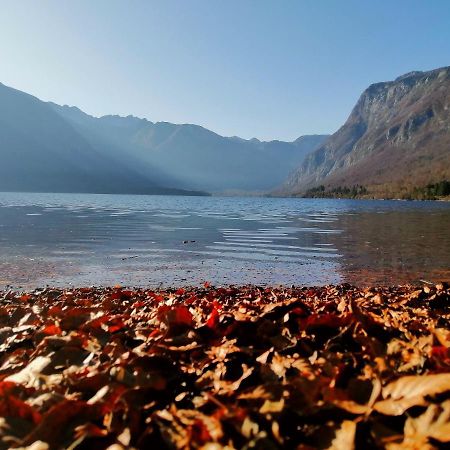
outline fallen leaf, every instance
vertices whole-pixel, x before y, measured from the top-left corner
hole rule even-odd
[[[383,414],[390,415],[401,415],[408,409],[413,406],[426,405],[426,396],[431,396],[449,391],[450,389],[450,373],[443,373],[441,374],[420,375],[412,376],[405,376],[389,384],[382,389],[382,395],[385,400],[380,401],[375,403],[374,409]]]

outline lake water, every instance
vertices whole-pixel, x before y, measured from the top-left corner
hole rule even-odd
[[[202,197],[0,193],[0,287],[31,288],[48,285],[83,285],[166,286],[197,285],[209,280],[212,284],[313,285],[347,282],[361,286],[376,284],[400,284],[424,280],[432,282],[450,279],[450,204],[441,202],[362,201],[358,200],[237,198]]]

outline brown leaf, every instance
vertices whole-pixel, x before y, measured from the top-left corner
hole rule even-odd
[[[354,450],[355,446],[356,422],[345,420],[337,431],[335,437],[331,443],[329,450]]]
[[[23,445],[29,445],[38,440],[53,444],[52,447],[58,447],[63,441],[65,437],[71,439],[75,437],[74,430],[78,424],[84,423],[101,417],[101,409],[94,405],[90,405],[82,401],[64,400],[51,408],[44,414],[38,426],[27,436],[23,439]]]
[[[387,450],[402,450],[419,449],[434,448],[429,441],[430,438],[443,443],[450,443],[450,401],[446,400],[441,406],[435,405],[430,405],[424,413],[416,418],[408,417],[405,423],[404,432],[404,440],[400,443],[394,443],[387,445]]]
[[[426,404],[425,396],[430,396],[446,392],[450,390],[450,373],[410,376],[405,376],[389,384],[383,388],[382,393],[384,400],[375,403],[374,409],[383,414],[390,415],[401,415],[408,409],[413,406],[422,405]]]

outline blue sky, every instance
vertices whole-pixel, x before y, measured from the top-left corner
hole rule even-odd
[[[450,64],[450,0],[444,0],[225,0],[162,0],[158,1],[130,0],[47,0],[33,1],[3,0],[0,5],[0,81],[43,99],[77,106],[91,114],[131,114],[152,120],[199,124],[224,135],[291,140],[303,134],[334,132],[345,120],[361,92],[371,83],[388,80],[413,70],[427,70]]]

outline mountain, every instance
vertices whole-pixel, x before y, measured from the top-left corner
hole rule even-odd
[[[134,117],[106,116],[98,118],[89,115],[74,107],[50,104],[54,110],[69,123],[95,147],[108,148],[116,155],[126,155],[138,163],[135,168],[144,170],[149,165],[171,180],[172,186],[216,192],[238,192],[245,193],[271,190],[282,183],[293,169],[299,165],[307,154],[323,142],[327,136],[319,135],[303,136],[292,142],[275,141],[265,142],[255,139],[247,140],[237,137],[223,137],[198,125],[161,122],[156,123]]]
[[[126,155],[115,154],[105,147],[92,145],[86,137],[81,134],[50,105],[30,95],[0,84],[0,191],[74,192],[109,193],[185,194],[194,193],[166,187],[155,182],[154,178],[160,177],[150,166],[146,167],[145,173],[141,173],[136,170],[131,158]]]
[[[0,84],[0,190],[59,192],[124,193],[155,194],[195,194],[203,192],[258,193],[270,190],[281,184],[291,171],[301,163],[307,154],[321,144],[327,136],[318,135],[301,137],[293,142],[248,140],[235,137],[224,137],[197,125],[162,122],[155,123],[131,116],[123,117],[110,115],[97,118],[87,114],[76,107],[62,106],[49,102],[44,102],[30,95]]]
[[[373,84],[363,92],[345,124],[314,151],[310,153],[276,193],[280,194],[301,195],[324,195],[348,191],[359,185],[355,192],[363,192],[365,196],[390,198],[397,197],[408,198],[417,190],[429,184],[450,180],[450,66],[426,72],[411,72],[392,81]]]

